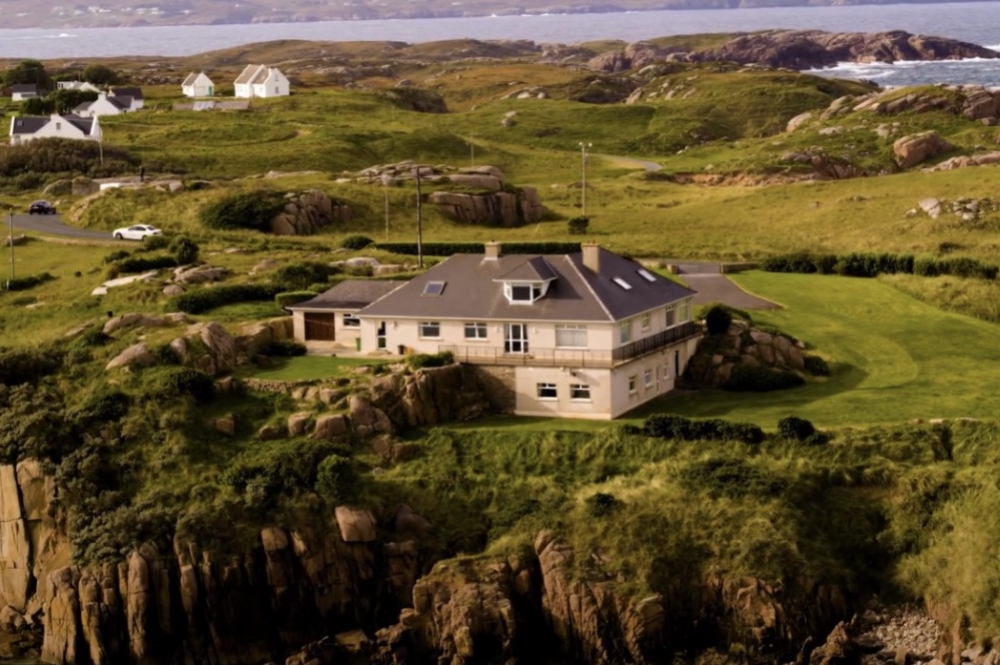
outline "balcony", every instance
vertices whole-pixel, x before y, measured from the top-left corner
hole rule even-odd
[[[692,321],[613,350],[564,349],[536,348],[529,346],[528,353],[506,353],[502,348],[465,345],[441,345],[439,351],[453,353],[456,361],[463,363],[487,365],[551,367],[597,368],[608,369],[616,367],[669,346],[701,334],[702,328]]]

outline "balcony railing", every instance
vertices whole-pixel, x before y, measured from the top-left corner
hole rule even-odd
[[[457,362],[488,365],[561,367],[566,366],[578,368],[613,368],[681,341],[701,334],[701,327],[694,323],[689,322],[613,350],[605,350],[534,348],[529,345],[527,353],[507,353],[503,348],[467,345],[441,345],[438,350],[452,352]]]

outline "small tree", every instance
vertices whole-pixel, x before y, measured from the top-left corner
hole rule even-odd
[[[350,459],[334,454],[323,459],[317,467],[316,484],[316,490],[332,503],[337,504],[350,503],[356,499],[359,488],[359,478],[351,463]]]
[[[568,233],[575,235],[581,235],[585,234],[589,226],[589,218],[584,216],[571,218],[568,222]]]
[[[100,86],[113,84],[118,81],[118,77],[115,71],[104,65],[100,64],[92,64],[83,69],[82,79],[87,82]]]
[[[178,236],[170,243],[169,248],[170,251],[179,265],[191,264],[197,262],[199,254],[199,246],[192,240],[185,236]]]
[[[3,76],[3,83],[8,86],[23,84],[35,84],[47,88],[50,81],[50,79],[43,65],[39,60],[27,59],[6,72]]]
[[[709,334],[714,335],[725,334],[732,322],[732,315],[723,306],[717,305],[711,308],[707,313],[705,317],[706,326]]]

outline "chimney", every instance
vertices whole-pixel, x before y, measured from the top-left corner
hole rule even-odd
[[[600,275],[600,248],[599,244],[591,242],[581,243],[582,259],[583,265],[596,274]]]
[[[501,243],[494,241],[484,243],[484,260],[497,260],[501,255]]]

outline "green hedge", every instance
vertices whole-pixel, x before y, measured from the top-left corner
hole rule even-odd
[[[131,257],[123,259],[114,263],[120,273],[140,273],[153,270],[176,267],[178,262],[172,257],[168,256],[159,256],[157,257]]]
[[[502,243],[502,250],[503,254],[566,254],[577,253],[582,249],[579,242],[522,242],[520,243]],[[485,250],[484,243],[450,243],[434,242],[432,243],[423,243],[423,254],[429,256],[449,256],[455,254],[482,254]],[[372,246],[377,249],[396,254],[407,255],[417,255],[417,243],[376,243]]]
[[[689,441],[702,440],[740,441],[748,445],[759,445],[764,439],[764,431],[758,426],[751,423],[731,422],[719,419],[695,420],[669,414],[654,414],[646,418],[640,432],[649,437]]]
[[[283,308],[313,299],[319,294],[314,291],[290,291],[277,294],[275,297],[275,301],[279,306]]]
[[[766,392],[801,386],[805,383],[804,379],[794,372],[769,369],[765,367],[753,367],[744,365],[735,366],[729,379],[720,387],[724,390],[738,392]]]
[[[239,284],[233,285],[216,286],[192,291],[176,297],[170,306],[174,309],[190,314],[200,314],[225,305],[246,302],[271,300],[284,290],[282,286],[269,284]]]
[[[997,266],[966,257],[939,259],[931,257],[915,257],[909,254],[877,253],[851,253],[842,255],[800,253],[771,257],[762,262],[762,269],[771,272],[817,274],[837,274],[847,276],[872,278],[880,274],[914,274],[922,276],[933,276],[944,275],[991,280],[996,279],[999,270]]]
[[[330,276],[343,272],[340,267],[331,266],[325,263],[313,261],[306,261],[293,263],[283,266],[276,270],[272,278],[274,282],[281,284],[289,291],[306,289],[310,284],[327,282]]]
[[[275,192],[256,191],[230,195],[202,209],[199,213],[199,219],[203,225],[209,228],[222,230],[241,229],[248,229],[266,232],[270,231],[270,222],[285,208],[285,201],[281,194]]]
[[[35,275],[11,279],[3,283],[4,287],[9,291],[20,291],[29,289],[48,281],[55,279],[51,274],[46,272],[39,275]]]

